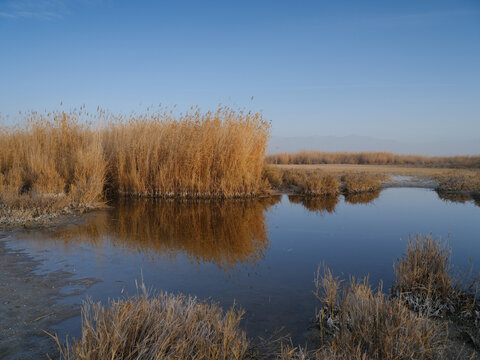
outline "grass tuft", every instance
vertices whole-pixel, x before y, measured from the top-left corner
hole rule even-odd
[[[333,276],[328,268],[323,267],[323,270],[319,270],[315,282],[317,296],[324,306],[317,316],[321,331],[326,336],[327,340],[321,355],[317,354],[315,358],[348,359],[435,359],[443,352],[445,345],[445,329],[431,321],[409,310],[400,299],[392,299],[383,294],[381,284],[376,291],[372,290],[366,277],[360,281],[352,278],[349,284],[342,287],[339,279]]]
[[[416,235],[410,238],[407,246],[407,250],[403,257],[399,258],[394,265],[394,270],[396,278],[396,282],[392,288],[394,295],[404,300],[413,309],[427,316],[441,316],[447,313],[459,315],[469,318],[479,313],[477,294],[480,284],[478,277],[473,276],[472,270],[463,274],[456,274],[450,262],[451,250],[447,243],[443,243],[440,239],[436,239],[431,236]]]
[[[111,359],[132,360],[136,359],[149,360],[165,359],[236,360],[245,358],[248,346],[245,333],[239,326],[243,312],[233,307],[224,313],[218,305],[199,301],[195,298],[169,294],[163,292],[155,296],[150,296],[143,285],[142,293],[134,297],[123,300],[112,300],[107,308],[90,300],[84,303],[82,310],[82,337],[62,346],[57,336],[53,336],[60,349],[62,360],[100,360]]]
[[[350,173],[342,176],[342,180],[344,184],[345,192],[348,194],[355,194],[367,192],[378,192],[381,188],[381,183],[385,178],[385,176],[365,173]]]

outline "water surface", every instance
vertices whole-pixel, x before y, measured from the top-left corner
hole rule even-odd
[[[11,248],[24,249],[31,255],[44,259],[43,269],[63,268],[73,272],[79,277],[95,277],[101,280],[81,296],[66,298],[70,302],[79,302],[87,296],[103,301],[135,292],[135,280],[143,279],[147,286],[171,292],[179,292],[213,300],[228,308],[235,302],[246,310],[244,326],[250,336],[265,336],[282,327],[292,334],[295,342],[303,343],[314,315],[313,277],[319,263],[324,262],[336,273],[345,277],[369,275],[372,285],[382,281],[387,290],[393,279],[392,264],[404,251],[409,234],[429,233],[448,238],[453,251],[452,259],[455,265],[467,266],[470,258],[477,266],[480,262],[480,209],[478,200],[463,197],[439,196],[429,189],[397,188],[366,195],[319,199],[308,199],[292,196],[242,201],[204,202],[149,201],[124,201],[112,204],[111,208],[93,213],[73,224],[43,230],[15,231],[6,244]],[[60,334],[80,335],[80,320],[77,316],[56,326]]]

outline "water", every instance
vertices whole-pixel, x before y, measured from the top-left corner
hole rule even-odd
[[[75,224],[37,231],[16,231],[8,242],[8,247],[26,250],[29,254],[45,260],[40,271],[62,267],[75,273],[77,277],[95,277],[101,280],[81,295],[65,298],[70,302],[79,302],[87,296],[103,301],[135,292],[135,280],[142,280],[151,288],[173,292],[179,292],[213,300],[227,308],[235,303],[246,309],[244,326],[249,336],[266,336],[283,326],[292,336],[295,342],[304,343],[314,314],[313,277],[318,265],[323,261],[337,274],[345,277],[370,275],[370,282],[376,286],[381,280],[387,290],[393,281],[393,262],[405,251],[407,237],[416,233],[433,234],[448,240],[453,249],[452,260],[455,265],[468,266],[470,258],[477,267],[480,263],[480,206],[469,198],[440,197],[430,189],[396,188],[367,196],[313,200],[284,196],[258,200],[192,203],[180,203],[172,201],[129,201],[112,204],[112,208],[93,213]],[[56,326],[60,335],[80,336],[80,320],[77,316]]]

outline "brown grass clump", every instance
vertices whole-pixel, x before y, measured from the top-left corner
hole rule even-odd
[[[442,192],[480,192],[480,172],[473,172],[467,173],[453,172],[436,176],[435,178],[438,182],[437,191]]]
[[[385,176],[365,173],[350,173],[342,176],[342,180],[344,184],[345,192],[349,194],[353,194],[365,192],[369,192],[376,191],[380,190],[381,186],[381,182],[385,179]]]
[[[303,180],[299,185],[301,193],[306,195],[315,196],[334,196],[339,194],[340,190],[340,183],[333,175],[327,174],[312,173]]]
[[[431,235],[427,236],[418,235],[409,239],[406,254],[394,264],[394,270],[396,278],[396,288],[403,293],[425,293],[427,297],[434,298],[447,299],[452,291],[454,284],[451,274],[451,269],[450,258],[451,250],[447,245],[442,243],[439,239],[434,239]]]
[[[309,173],[305,171],[299,170],[285,170],[283,173],[283,182],[285,186],[290,187],[292,186],[297,187],[301,185],[305,180]]]
[[[334,196],[340,194],[340,183],[335,176],[319,171],[289,170],[282,171],[281,169],[270,167],[269,178],[273,178],[272,174],[276,174],[273,182],[277,182],[276,178],[282,176],[282,186],[293,189],[296,193],[311,196]]]
[[[130,360],[138,359],[147,360],[167,359],[230,360],[244,359],[248,346],[245,333],[239,327],[243,311],[232,308],[225,313],[218,305],[199,301],[195,298],[169,294],[163,292],[155,296],[149,296],[144,288],[143,294],[123,300],[112,300],[107,308],[90,300],[82,306],[82,337],[71,344],[61,346],[57,337],[54,337],[61,350],[61,358],[68,360],[103,360],[107,359]]]
[[[267,156],[266,163],[273,164],[347,164],[370,165],[405,165],[427,167],[460,168],[480,168],[480,156],[472,156],[432,157],[417,155],[403,155],[386,152],[330,152],[308,151],[301,151],[297,153],[281,153]]]
[[[284,174],[282,170],[271,166],[265,166],[263,172],[263,178],[267,180],[269,185],[273,188],[276,189],[280,189],[283,185],[283,180]]]
[[[317,295],[325,306],[318,314],[318,319],[321,330],[328,338],[321,355],[317,354],[315,358],[340,359],[435,359],[443,352],[445,341],[443,328],[409,310],[401,300],[389,298],[382,293],[382,286],[376,292],[371,289],[366,278],[361,281],[351,279],[350,284],[342,287],[339,279],[333,276],[329,269],[319,271],[315,282]]]
[[[394,266],[396,281],[392,290],[397,297],[404,299],[411,308],[427,316],[438,316],[449,313],[470,317],[478,310],[478,301],[477,297],[479,286],[479,279],[472,275],[471,271],[461,276],[454,273],[450,260],[451,250],[446,243],[442,243],[440,239],[435,239],[431,236],[418,235],[409,239],[406,254],[397,260]]]

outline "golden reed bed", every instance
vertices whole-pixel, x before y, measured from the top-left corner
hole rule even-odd
[[[57,209],[73,207],[94,207],[103,202],[107,193],[149,197],[220,198],[253,196],[263,190],[262,172],[264,165],[265,151],[269,135],[269,124],[257,113],[237,111],[222,106],[217,111],[203,113],[193,107],[189,113],[176,117],[170,112],[157,113],[127,117],[108,115],[100,111],[93,118],[93,125],[82,120],[87,116],[81,112],[41,114],[33,112],[27,115],[24,127],[4,128],[0,129],[0,205],[0,215],[15,216],[36,209],[37,215]]]

